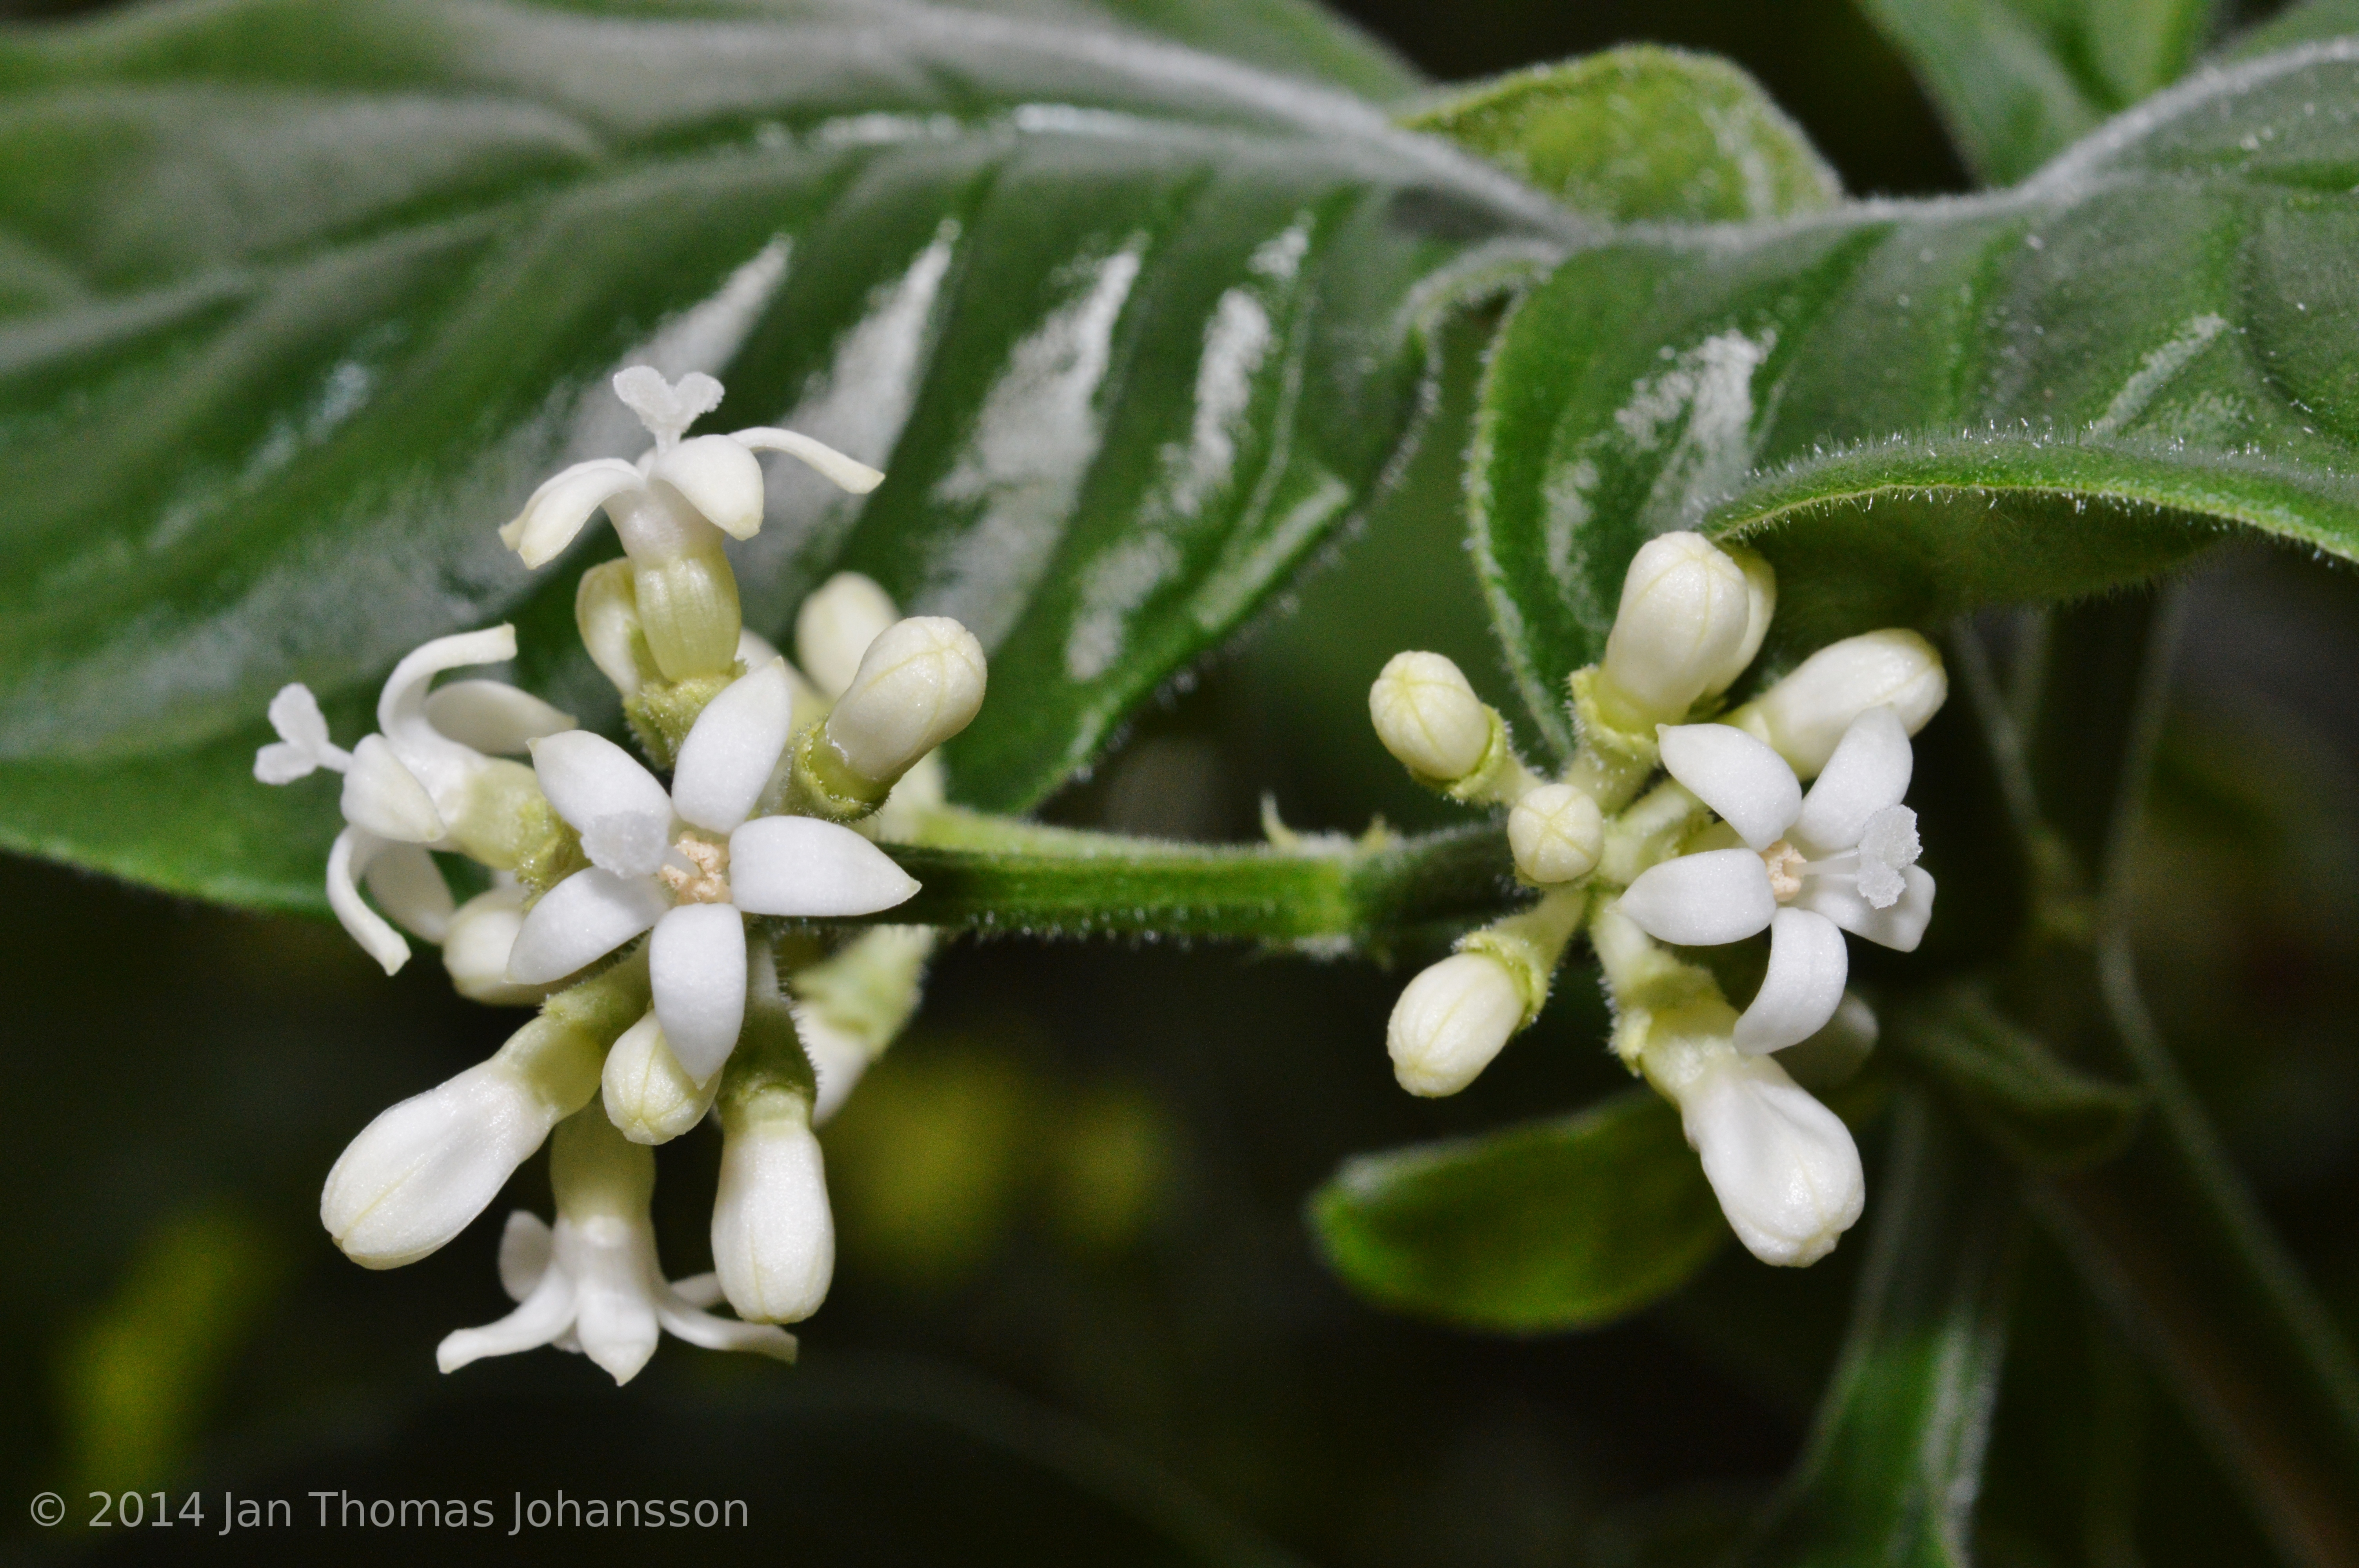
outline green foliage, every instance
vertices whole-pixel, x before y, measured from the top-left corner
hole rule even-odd
[[[2208,39],[2215,0],[1858,0],[1869,18],[1908,58],[1969,167],[1987,183],[2006,184],[2022,178],[2114,113],[2137,103],[2180,78]]]
[[[2135,1089],[2077,1070],[2058,1058],[2043,1043],[2008,1022],[1976,993],[1960,989],[1914,1006],[1892,1026],[1896,1045],[1931,1075],[1979,1132],[2017,1161],[2036,1170],[2063,1171],[2100,1162],[2119,1153],[2136,1134],[2148,1097]]]
[[[1525,1334],[1594,1326],[1639,1311],[1688,1282],[1727,1238],[1726,1224],[1680,1131],[1677,1113],[1648,1088],[1634,1087],[1571,1117],[1524,1124],[1479,1137],[1352,1159],[1311,1200],[1310,1216],[1330,1265],[1360,1293],[1398,1310],[1472,1327]]]
[[[0,841],[226,901],[314,905],[330,784],[269,791],[240,774],[269,695],[290,679],[359,707],[397,654],[429,636],[512,617],[527,643],[525,673],[591,722],[611,723],[611,697],[570,643],[571,571],[528,577],[491,534],[555,466],[641,442],[603,382],[632,359],[721,373],[731,390],[716,426],[795,424],[893,470],[864,505],[781,466],[765,533],[734,555],[751,626],[783,636],[800,595],[839,567],[867,570],[913,609],[960,615],[990,648],[997,700],[952,752],[955,788],[976,805],[1024,806],[1087,761],[1124,713],[1230,631],[1374,490],[1414,423],[1451,272],[1562,243],[1573,222],[1538,196],[1354,98],[1036,9],[896,8],[881,31],[861,6],[730,7],[710,27],[671,7],[235,0],[0,39],[0,227],[15,249],[0,337],[0,542],[12,566],[0,595]]]
[[[1529,70],[1451,94],[1405,117],[1403,124],[1449,137],[1582,212],[1616,221],[1725,222],[1772,218],[1828,208],[1841,196],[1840,180],[1793,123],[1745,72],[1717,59],[1654,47],[1635,47]]]
[[[1777,566],[1781,597],[1770,662],[1873,625],[1928,625],[1982,602],[2067,599],[2151,575],[2237,525],[2346,557],[2359,554],[2359,434],[2348,287],[2352,218],[2340,193],[2359,181],[2359,130],[2328,108],[2347,92],[2353,67],[2345,46],[2259,59],[2187,85],[2135,112],[2017,190],[1975,200],[1852,206],[1823,217],[1736,232],[1624,239],[1575,255],[1516,311],[1495,352],[1469,477],[1473,532],[1505,643],[1536,715],[1564,743],[1563,678],[1598,655],[1630,554],[1657,531],[1691,525],[1747,539]]]
[[[1879,1217],[1847,1341],[1797,1476],[1761,1537],[1735,1560],[1750,1568],[1842,1568],[1868,1562],[1921,1568],[1963,1568],[1973,1561],[1973,1512],[2005,1350],[2020,1227],[2013,1196],[1990,1165],[1927,1100],[1910,1094],[1898,1101],[1892,1151],[1874,1200]]]

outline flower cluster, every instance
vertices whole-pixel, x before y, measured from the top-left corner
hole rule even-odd
[[[1858,1152],[1847,1127],[1810,1092],[1836,1086],[1864,1061],[1876,1034],[1873,1011],[1849,990],[1845,933],[1904,952],[1916,948],[1931,914],[1935,882],[1919,866],[1916,815],[1902,804],[1912,769],[1911,740],[1947,697],[1940,654],[1917,633],[1885,629],[1823,647],[1741,706],[1720,706],[1759,654],[1776,608],[1775,575],[1758,556],[1684,532],[1655,537],[1633,559],[1603,659],[1570,679],[1580,748],[1559,779],[1541,778],[1516,756],[1504,721],[1446,657],[1406,652],[1386,664],[1371,692],[1371,718],[1386,747],[1420,781],[1470,805],[1508,807],[1506,831],[1519,880],[1540,892],[1531,906],[1471,935],[1407,986],[1389,1021],[1388,1046],[1399,1083],[1413,1094],[1449,1095],[1465,1087],[1539,1011],[1567,946],[1584,929],[1601,963],[1622,1060],[1673,1102],[1734,1231],[1765,1262],[1804,1266],[1825,1255],[1860,1215],[1865,1194]],[[1743,1010],[1732,1006],[1714,970],[1676,950],[1742,943],[1768,934],[1764,977]]]
[[[326,1178],[321,1218],[338,1246],[364,1267],[393,1268],[432,1253],[470,1224],[546,1141],[557,1218],[512,1214],[498,1255],[514,1314],[443,1341],[442,1369],[549,1343],[585,1354],[621,1382],[646,1365],[661,1330],[708,1347],[794,1356],[786,1325],[817,1311],[832,1276],[833,1230],[815,1126],[831,1114],[913,1011],[932,939],[924,928],[877,926],[833,939],[762,918],[865,916],[900,905],[919,889],[884,849],[943,804],[938,747],[972,721],[984,695],[985,662],[978,642],[954,620],[901,617],[876,583],[845,573],[806,600],[794,628],[798,667],[745,626],[723,536],[748,537],[764,517],[761,451],[790,453],[849,491],[871,490],[884,476],[795,432],[764,427],[683,439],[723,395],[718,382],[636,367],[614,377],[614,390],[656,438],[644,457],[578,464],[538,489],[500,536],[531,568],[551,561],[603,508],[625,554],[582,575],[576,622],[590,656],[613,682],[649,765],[535,697],[495,680],[432,683],[443,672],[516,657],[510,626],[434,640],[401,660],[382,691],[375,732],[342,750],[309,689],[289,685],[269,705],[278,740],[256,754],[256,779],[284,785],[322,768],[342,774],[343,828],[328,860],[328,901],[346,931],[392,974],[409,959],[409,935],[440,945],[455,988],[473,1000],[539,1010],[492,1058],[380,1114],[350,1145]],[[711,1229],[715,1272],[671,1282],[659,1271],[650,1217],[655,1146],[687,1132],[712,1113],[724,1145]],[[473,862],[485,889],[458,904],[437,853]]]

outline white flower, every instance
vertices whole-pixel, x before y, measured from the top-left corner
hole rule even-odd
[[[1395,654],[1383,667],[1369,692],[1370,717],[1380,741],[1390,753],[1418,777],[1448,784],[1476,772],[1493,747],[1495,719],[1455,663],[1440,654],[1410,651]]]
[[[499,536],[531,568],[546,564],[570,545],[595,511],[605,509],[636,569],[636,606],[654,662],[673,681],[727,667],[740,630],[734,584],[721,549],[721,537],[750,538],[761,528],[765,485],[756,451],[790,453],[846,491],[864,494],[883,481],[881,472],[795,431],[763,427],[682,440],[687,427],[721,402],[723,388],[711,376],[692,372],[674,385],[651,367],[635,365],[614,377],[614,392],[654,436],[656,445],[636,462],[600,458],[568,468],[541,485]]]
[[[651,1357],[663,1330],[705,1348],[754,1351],[791,1362],[798,1350],[793,1337],[773,1325],[734,1322],[702,1311],[721,1299],[717,1278],[712,1273],[668,1283],[660,1270],[649,1211],[655,1175],[652,1151],[625,1140],[595,1107],[566,1120],[552,1141],[551,1176],[558,1211],[554,1229],[523,1210],[510,1214],[502,1239],[497,1261],[502,1285],[518,1307],[497,1324],[452,1333],[438,1346],[437,1363],[446,1374],[484,1357],[512,1354],[547,1345],[585,1354],[621,1384],[634,1377]]]
[[[1506,966],[1486,954],[1467,951],[1446,957],[1419,973],[1400,996],[1387,1023],[1387,1048],[1400,1086],[1410,1093],[1427,1097],[1451,1096],[1464,1088],[1489,1065],[1524,1022],[1527,1006],[1523,992]]]
[[[1755,1257],[1773,1265],[1804,1267],[1824,1257],[1859,1217],[1864,1201],[1864,1173],[1855,1143],[1842,1120],[1792,1080],[1774,1058],[1732,1049],[1724,1040],[1691,1042],[1648,1063],[1649,1076],[1679,1103],[1685,1130],[1733,1229]]]
[[[1749,847],[1690,854],[1654,866],[1634,881],[1619,900],[1622,912],[1658,940],[1689,946],[1725,944],[1769,930],[1771,950],[1767,978],[1736,1025],[1735,1043],[1743,1052],[1772,1052],[1806,1039],[1828,1022],[1841,1001],[1848,968],[1843,930],[1904,952],[1916,948],[1931,914],[1935,881],[1915,864],[1919,850],[1915,814],[1901,805],[1913,766],[1908,730],[1893,708],[1878,706],[1854,720],[1806,797],[1792,769],[1766,743],[1724,724],[1666,727],[1660,732],[1663,760],[1672,776],[1723,816]]]
[[[429,691],[433,676],[448,669],[512,660],[516,649],[512,626],[431,640],[400,660],[382,689],[377,712],[379,730],[347,752],[332,744],[316,697],[300,683],[283,687],[269,706],[270,721],[282,739],[257,751],[254,775],[264,784],[285,784],[323,767],[344,775],[341,806],[348,826],[332,847],[327,873],[328,901],[345,930],[391,974],[407,963],[410,948],[397,929],[360,897],[362,883],[399,924],[428,941],[442,941],[453,914],[453,903],[429,849],[470,851],[474,830],[504,813],[515,788],[529,785],[520,768],[486,753],[523,752],[533,740],[571,728],[572,718],[506,683],[470,679]]]
[[[1698,699],[1725,690],[1750,664],[1765,635],[1775,608],[1774,578],[1766,563],[1751,552],[1725,550],[1697,534],[1681,531],[1658,535],[1638,549],[1630,565],[1599,672],[1609,698],[1608,719],[1621,727],[1637,729],[1651,721],[1680,719]]]
[[[782,662],[775,661],[729,685],[703,709],[681,746],[670,792],[619,747],[588,731],[571,731],[537,741],[534,766],[555,812],[577,829],[592,866],[549,889],[526,916],[510,956],[509,979],[524,985],[560,979],[648,930],[655,1012],[679,1064],[701,1084],[713,1076],[734,1046],[744,1016],[747,968],[743,914],[825,916],[869,914],[905,902],[919,886],[869,841],[846,827],[804,816],[752,815],[772,781],[792,722],[793,690]]]

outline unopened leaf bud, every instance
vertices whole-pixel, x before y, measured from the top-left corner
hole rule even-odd
[[[1761,695],[1727,716],[1728,720],[1769,743],[1803,779],[1813,777],[1824,768],[1846,731],[1862,714],[1880,706],[1890,706],[1911,736],[1920,730],[1947,698],[1947,674],[1939,652],[1921,634],[1897,627],[1854,636],[1822,648]]]
[[[1431,1098],[1456,1094],[1473,1081],[1523,1023],[1527,1004],[1516,979],[1505,965],[1484,953],[1459,953],[1425,969],[1406,988],[1392,1011],[1387,1031],[1387,1047],[1399,1085],[1412,1094]]]
[[[1602,812],[1593,797],[1574,785],[1547,784],[1527,793],[1512,807],[1507,823],[1509,844],[1519,877],[1537,885],[1568,882],[1588,874],[1596,865],[1602,852],[1603,834]]]
[[[794,635],[797,660],[820,694],[832,700],[849,688],[870,645],[901,617],[892,600],[873,579],[855,572],[839,572],[807,597],[798,610]]]
[[[1607,720],[1622,730],[1649,732],[1657,722],[1678,722],[1701,697],[1724,688],[1741,673],[1757,647],[1756,607],[1763,632],[1775,597],[1734,557],[1698,534],[1681,531],[1661,535],[1642,546],[1632,560],[1602,663],[1598,700]]]
[[[942,617],[916,617],[896,622],[872,642],[825,724],[825,739],[857,779],[887,789],[918,760],[965,729],[979,709],[985,693],[986,664],[980,643],[959,622]]]
[[[1499,721],[1451,659],[1432,652],[1402,652],[1388,660],[1370,689],[1369,714],[1379,739],[1389,752],[1421,781],[1446,786],[1478,772],[1493,750]]]

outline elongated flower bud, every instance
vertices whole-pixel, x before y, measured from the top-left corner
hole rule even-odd
[[[1681,1109],[1684,1129],[1733,1229],[1756,1258],[1777,1266],[1806,1266],[1827,1255],[1861,1214],[1864,1198],[1864,1173],[1855,1143],[1842,1120],[1792,1080],[1772,1056],[1742,1054],[1724,1040],[1692,1044],[1677,1065],[1648,1059],[1648,1076],[1673,1096]]]
[[[701,1087],[680,1064],[668,1041],[653,1011],[625,1033],[608,1052],[601,1078],[605,1114],[632,1143],[658,1145],[689,1131],[706,1115],[720,1087],[721,1075],[716,1071]]]
[[[1947,697],[1947,676],[1939,652],[1919,633],[1896,627],[1848,638],[1820,650],[1756,698],[1726,717],[1769,744],[1805,779],[1822,771],[1845,732],[1861,715],[1878,706],[1891,706],[1911,735],[1919,731],[1941,707]]]
[[[636,695],[647,681],[660,676],[640,623],[633,564],[626,559],[604,562],[583,572],[577,589],[575,616],[578,633],[592,661],[625,699]]]
[[[1513,806],[1506,823],[1510,846],[1518,874],[1534,884],[1548,885],[1570,881],[1588,874],[1596,865],[1603,848],[1603,817],[1595,800],[1585,792],[1568,784],[1549,784],[1528,792]]]
[[[1497,720],[1454,663],[1440,654],[1404,651],[1387,661],[1370,690],[1369,703],[1372,723],[1387,751],[1422,782],[1446,786],[1478,771],[1492,749]]]
[[[749,1094],[728,1094],[721,1105],[723,1149],[712,1226],[712,1249],[723,1293],[740,1317],[750,1322],[791,1323],[810,1316],[822,1304],[832,1278],[834,1235],[820,1147],[811,1129],[808,1097],[774,1085]]]
[[[829,699],[836,698],[853,684],[862,660],[873,643],[899,619],[899,612],[886,591],[872,579],[859,573],[839,572],[805,599],[798,611],[794,633],[797,661],[818,690]]]
[[[1754,625],[1757,590],[1738,561],[1696,533],[1674,532],[1652,539],[1633,557],[1602,664],[1599,700],[1608,721],[1626,731],[1650,731],[1654,723],[1679,721],[1700,697],[1724,687],[1739,675],[1759,644]]]
[[[1412,1094],[1432,1098],[1455,1094],[1471,1083],[1492,1061],[1523,1022],[1527,1001],[1512,973],[1496,959],[1481,953],[1458,953],[1427,968],[1411,981],[1394,1008],[1387,1028],[1387,1046],[1399,1085]]]
[[[886,788],[918,760],[962,730],[979,709],[985,692],[986,665],[980,643],[961,623],[946,617],[919,617],[900,621],[875,638],[864,654],[853,680],[833,708],[825,726],[825,737],[854,776]]]

